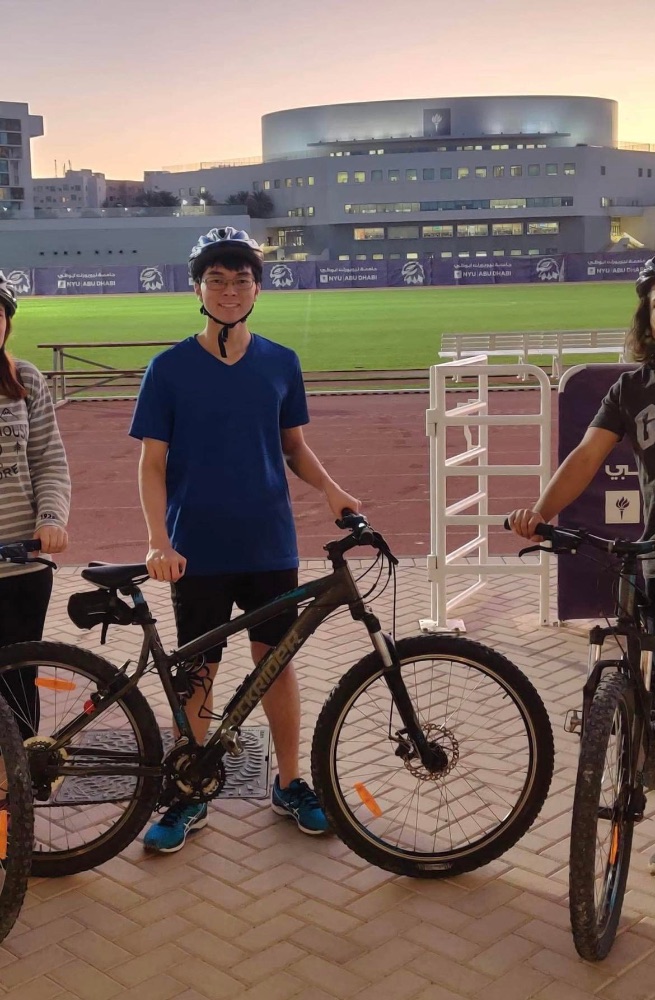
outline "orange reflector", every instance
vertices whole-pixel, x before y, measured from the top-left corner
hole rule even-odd
[[[382,811],[375,799],[367,789],[363,783],[356,783],[353,787],[359,796],[362,802],[375,817],[382,817]]]
[[[76,686],[75,682],[62,680],[61,679],[45,677],[37,677],[35,681],[35,686],[58,691],[70,691],[75,690]]]
[[[612,839],[609,857],[610,864],[614,865],[618,856],[619,840],[619,828],[615,825],[612,831]]]
[[[6,859],[7,855],[8,827],[8,813],[7,808],[0,810],[0,859],[2,860]]]

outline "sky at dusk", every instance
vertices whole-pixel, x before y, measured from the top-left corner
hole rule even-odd
[[[0,0],[3,43],[0,56],[0,100],[29,102],[31,112],[44,117],[45,136],[32,142],[34,176],[52,176],[55,163],[104,172],[108,177],[141,179],[144,169],[260,155],[260,119],[263,114],[292,107],[356,101],[504,94],[567,94],[613,98],[619,102],[619,139],[655,143],[655,0],[404,0],[212,0],[194,3],[163,0]],[[7,44],[15,25],[15,44]]]

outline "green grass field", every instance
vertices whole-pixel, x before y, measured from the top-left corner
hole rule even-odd
[[[427,367],[437,362],[442,332],[626,328],[634,308],[633,284],[611,282],[587,284],[488,286],[443,288],[324,291],[262,294],[250,323],[253,330],[297,350],[305,371]],[[47,370],[52,366],[51,353],[37,348],[40,343],[162,341],[181,339],[203,327],[193,295],[176,294],[97,296],[22,299],[12,338],[13,352]],[[123,369],[143,366],[155,351],[151,349],[94,350],[93,359]]]

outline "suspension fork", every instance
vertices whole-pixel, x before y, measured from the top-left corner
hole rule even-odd
[[[384,669],[383,676],[402,721],[406,732],[425,766],[429,768],[432,760],[432,752],[420,724],[403,678],[395,642],[391,636],[382,632],[379,620],[371,611],[364,609],[359,619],[363,621],[369,633],[372,643],[382,662]]]

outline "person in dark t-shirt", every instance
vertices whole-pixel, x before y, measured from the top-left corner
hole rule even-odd
[[[633,448],[637,464],[644,512],[644,539],[655,539],[655,256],[645,263],[635,285],[639,300],[629,333],[627,345],[634,360],[642,363],[640,367],[623,373],[609,390],[579,445],[564,460],[533,507],[513,511],[509,516],[510,525],[518,535],[534,541],[541,540],[535,533],[537,524],[548,522],[584,492],[618,441],[626,435]],[[655,560],[647,559],[642,563],[648,598],[655,606]],[[650,860],[650,872],[655,875],[655,854]]]
[[[234,603],[245,613],[298,586],[298,553],[285,464],[305,482],[322,492],[333,515],[339,518],[344,508],[360,509],[359,501],[335,484],[305,441],[302,428],[309,420],[300,363],[294,351],[249,331],[247,321],[261,289],[262,253],[247,233],[228,227],[202,235],[190,254],[190,275],[206,321],[204,329],[154,358],[144,375],[129,434],[143,441],[138,482],[149,538],[147,565],[152,578],[171,583],[179,645],[187,643],[230,619]],[[328,825],[314,792],[299,776],[300,700],[293,664],[289,664],[262,700],[270,724],[279,770],[272,789],[272,809],[293,818],[303,833],[322,834]],[[207,824],[207,805],[176,803],[147,831],[143,846],[152,851],[172,852],[183,848],[187,834]],[[206,654],[207,681],[197,685],[186,709],[197,740],[204,742],[211,710],[211,686],[223,651],[219,646]],[[284,635],[297,616],[292,610],[250,630],[251,653],[256,664]]]

